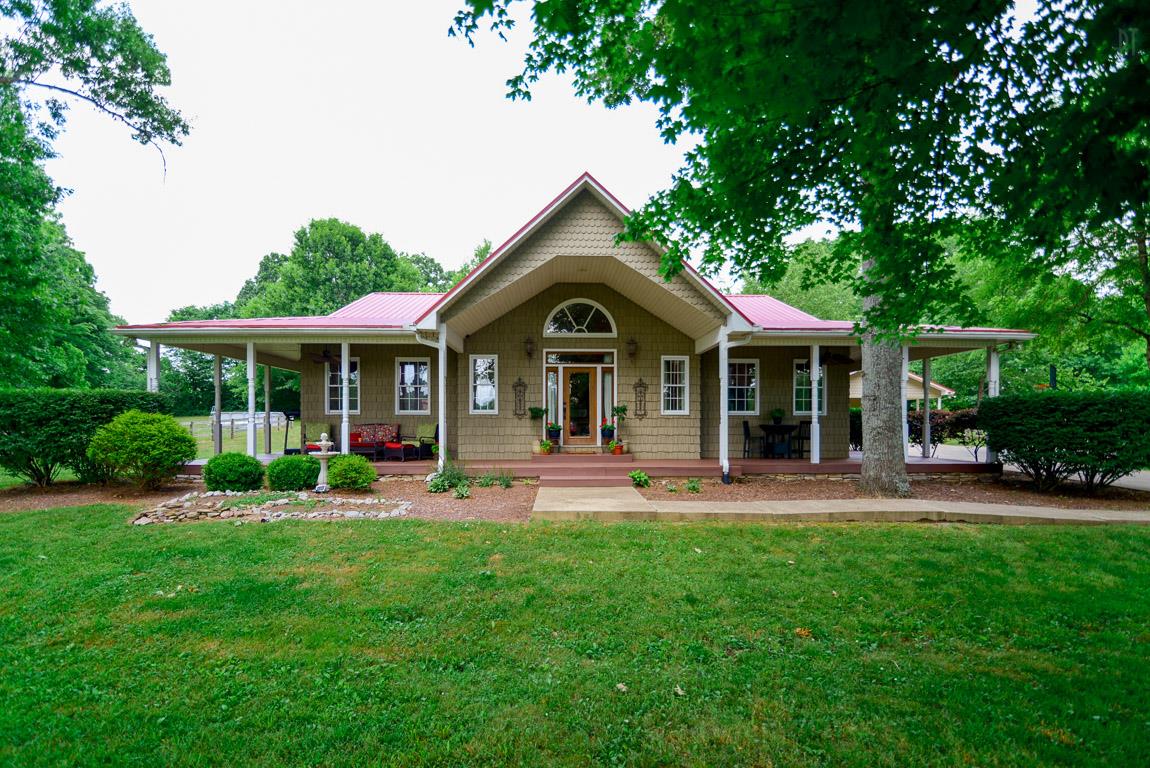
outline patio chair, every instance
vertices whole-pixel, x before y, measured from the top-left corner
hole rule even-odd
[[[428,459],[434,456],[433,446],[438,445],[438,423],[422,423],[417,426],[414,436],[401,437],[400,441],[411,448],[418,459]]]
[[[317,442],[321,439],[321,435],[326,433],[331,441],[338,443],[338,436],[332,431],[332,427],[330,423],[318,422],[301,422],[301,446],[303,453],[308,453],[315,452],[320,450]]]
[[[766,457],[766,440],[765,435],[760,435],[753,438],[750,428],[749,421],[743,420],[742,425],[744,442],[743,447],[743,458],[752,458],[752,452],[751,446],[756,438],[759,443],[759,457]]]
[[[416,458],[417,452],[414,446],[404,443],[399,424],[380,425],[382,428],[377,437],[383,441],[383,461],[394,459],[404,462],[409,458]]]
[[[811,440],[811,436],[812,420],[803,420],[798,423],[798,427],[792,434],[790,438],[790,446],[792,455],[797,458],[803,458],[809,455]]]

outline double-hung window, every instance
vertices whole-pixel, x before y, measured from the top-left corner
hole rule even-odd
[[[470,414],[498,414],[498,355],[470,355]]]
[[[661,361],[662,376],[661,381],[661,414],[666,415],[689,415],[689,379],[688,358],[684,356],[662,356]]]
[[[805,359],[796,359],[793,363],[793,415],[812,415],[812,386],[809,361]],[[822,365],[820,369],[820,374],[818,385],[819,414],[824,416],[827,412],[827,407],[825,394],[826,366]]]
[[[404,414],[425,415],[430,414],[430,395],[429,358],[398,358],[396,362],[396,414]]]
[[[325,371],[327,384],[326,415],[342,414],[342,388],[340,379],[341,373],[341,367],[339,363],[325,363]],[[349,412],[353,414],[360,414],[359,394],[360,390],[358,365],[359,367],[359,358],[350,358],[349,363],[350,372],[349,379]]]
[[[728,362],[728,380],[727,384],[728,412],[733,415],[758,415],[759,409],[759,362],[755,359],[735,359]]]

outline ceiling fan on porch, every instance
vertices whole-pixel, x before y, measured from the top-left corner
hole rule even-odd
[[[318,365],[329,364],[334,367],[340,366],[340,360],[339,356],[331,352],[329,348],[325,346],[322,354],[310,354],[313,363]]]

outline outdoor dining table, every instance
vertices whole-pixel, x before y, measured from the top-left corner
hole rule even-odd
[[[777,424],[772,423],[759,425],[764,434],[766,445],[771,445],[771,456],[783,455],[787,458],[791,458],[791,436],[798,428],[798,424]],[[766,450],[764,445],[764,459]]]

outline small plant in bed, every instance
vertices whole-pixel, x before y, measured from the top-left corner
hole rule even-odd
[[[701,482],[698,478],[689,478],[684,485],[685,490],[690,493],[695,494],[700,493],[702,489]]]
[[[441,493],[454,489],[460,485],[469,483],[468,477],[461,467],[450,461],[446,461],[442,470],[437,471],[430,476],[427,486],[430,493]]]
[[[470,483],[464,482],[455,486],[453,493],[455,499],[466,499],[470,498]]]
[[[496,476],[490,471],[476,478],[475,483],[478,487],[485,488],[492,487],[496,481]]]
[[[512,487],[514,479],[513,475],[509,470],[501,469],[497,476],[496,481],[501,488],[506,490]]]
[[[329,461],[328,482],[332,488],[343,489],[364,490],[369,489],[378,476],[371,464],[364,456],[352,454],[335,456]]]
[[[202,474],[205,486],[210,491],[246,491],[257,490],[263,486],[264,474],[264,467],[258,459],[238,452],[228,452],[212,457],[204,466]]]
[[[627,474],[632,481],[633,485],[640,488],[645,488],[649,487],[651,483],[649,475],[645,472],[641,470],[635,470]]]
[[[299,491],[314,488],[317,483],[320,470],[320,462],[312,456],[300,455],[278,457],[267,466],[268,488],[274,491]]]

